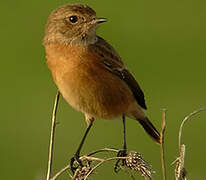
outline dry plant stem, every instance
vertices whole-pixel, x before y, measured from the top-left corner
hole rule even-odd
[[[106,159],[101,159],[101,160],[97,165],[93,167],[85,177],[84,180],[86,180],[91,173],[100,166],[104,163],[109,161],[121,159],[125,159],[128,157],[114,157]]]
[[[191,113],[183,119],[183,120],[180,126],[178,140],[179,156],[175,162],[176,162],[175,175],[176,180],[186,180],[186,171],[184,167],[185,150],[185,145],[181,143],[181,140],[183,128],[186,122],[193,116],[201,112],[201,111],[205,111],[206,110],[205,106],[204,108],[202,108]]]
[[[104,148],[90,153],[86,156],[91,156],[97,153],[104,152],[115,152],[116,153],[120,150],[109,148]]]
[[[80,160],[84,160],[86,159],[92,161],[100,161],[98,162],[107,161],[105,160],[100,158],[92,157],[91,156],[91,155],[101,152],[115,152],[115,153],[119,151],[117,149],[107,148],[103,148],[105,149],[101,149],[90,153],[86,156],[82,156],[81,155]],[[70,169],[70,165],[68,165],[66,166],[60,170],[51,178],[49,179],[52,180],[56,180],[61,174],[65,172],[65,171]],[[73,179],[74,179],[76,175],[74,175]],[[115,159],[117,158],[116,156]],[[91,175],[91,172],[90,173]]]
[[[181,151],[181,142],[182,130],[185,123],[193,116],[197,114],[202,111],[205,111],[206,109],[206,107],[202,108],[191,113],[187,116],[186,116],[182,122],[179,130],[179,134],[178,141],[179,151]]]
[[[161,158],[162,174],[163,180],[164,180],[168,179],[166,177],[166,172],[165,159],[164,144],[164,136],[166,125],[166,109],[163,109],[162,112],[162,122],[161,127],[162,125],[161,129],[162,127],[161,132]]]
[[[84,178],[84,180],[86,180],[89,176],[94,171],[100,166],[104,163],[109,161],[121,159],[126,159],[126,157],[114,157],[106,159],[104,159],[88,156],[83,156],[79,158],[82,160],[95,161],[99,161],[99,163],[94,166],[88,173]],[[78,170],[77,170],[74,175],[72,179],[73,180],[75,180],[77,175],[78,175]]]
[[[70,169],[70,165],[68,165],[66,166],[59,171],[51,178],[49,179],[52,180],[56,180],[61,174],[65,172],[65,171]]]
[[[49,149],[48,162],[48,166],[46,180],[49,180],[51,176],[52,165],[53,157],[54,140],[55,135],[56,119],[56,115],[59,99],[60,93],[58,90],[55,98],[55,99],[52,115],[52,122],[51,127],[50,138]]]

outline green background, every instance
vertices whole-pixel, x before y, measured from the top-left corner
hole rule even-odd
[[[2,1],[0,6],[1,62],[0,71],[1,93],[0,158],[0,179],[9,180],[13,179],[30,180],[45,180],[50,124],[50,118],[56,89],[46,65],[44,50],[41,42],[44,35],[44,27],[49,13],[55,8],[65,3],[78,2],[87,4],[96,10],[99,17],[108,17],[108,22],[101,25],[98,29],[98,33],[113,45],[137,79],[145,93],[148,108],[147,113],[153,123],[160,129],[161,123],[161,108],[167,108],[166,150],[167,171],[170,179],[174,179],[174,166],[170,165],[178,155],[177,144],[178,129],[182,119],[189,113],[206,105],[206,12],[206,0],[172,0],[166,1],[162,0],[114,1],[109,0],[101,1],[64,1],[58,0],[54,1],[48,0],[40,1],[17,0],[13,1]],[[75,151],[86,128],[83,115],[70,108],[63,99],[61,99],[58,114],[59,125],[56,130],[54,173],[67,164]],[[186,167],[188,171],[188,179],[205,179],[205,152],[206,148],[205,144],[206,112],[202,112],[186,125],[184,130],[183,141],[186,145]],[[105,147],[112,147],[121,148],[122,142],[122,125],[121,121],[96,120],[93,128],[87,139],[82,154]],[[151,163],[153,168],[156,172],[154,179],[161,180],[159,146],[152,141],[135,121],[127,120],[127,129],[128,149],[140,152],[147,161]],[[113,171],[111,162],[100,168],[98,172],[90,179],[129,179],[125,173],[121,172],[117,175]],[[143,178],[136,175],[137,179]],[[63,175],[61,179],[66,179]]]

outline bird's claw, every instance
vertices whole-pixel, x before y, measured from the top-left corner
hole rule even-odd
[[[121,166],[124,166],[125,164],[125,159],[118,159],[116,163],[115,162],[114,170],[116,174],[119,170],[120,164],[119,165],[120,161],[122,162]],[[128,151],[126,149],[122,149],[118,151],[117,156],[118,157],[126,157],[127,155],[126,151]]]
[[[76,155],[70,159],[70,168],[73,174],[75,173],[76,169],[78,169],[79,166],[83,167],[83,165],[79,157],[79,156]]]

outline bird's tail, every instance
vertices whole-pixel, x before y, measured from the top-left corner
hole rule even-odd
[[[154,126],[149,120],[146,116],[144,119],[138,119],[139,122],[147,133],[151,136],[150,137],[158,143],[160,144],[161,142],[160,138],[160,134]]]

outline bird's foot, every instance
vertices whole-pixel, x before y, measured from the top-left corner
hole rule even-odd
[[[82,161],[80,159],[79,155],[75,154],[75,156],[70,159],[70,167],[73,174],[75,173],[75,172],[79,167],[79,166],[83,167]]]
[[[117,173],[119,171],[119,167],[122,166],[126,165],[125,164],[125,159],[118,159],[116,163],[115,162],[114,171]],[[126,149],[122,149],[118,151],[117,156],[118,157],[126,157],[127,156],[127,152],[126,154],[127,150]],[[121,165],[120,163],[121,161]]]

